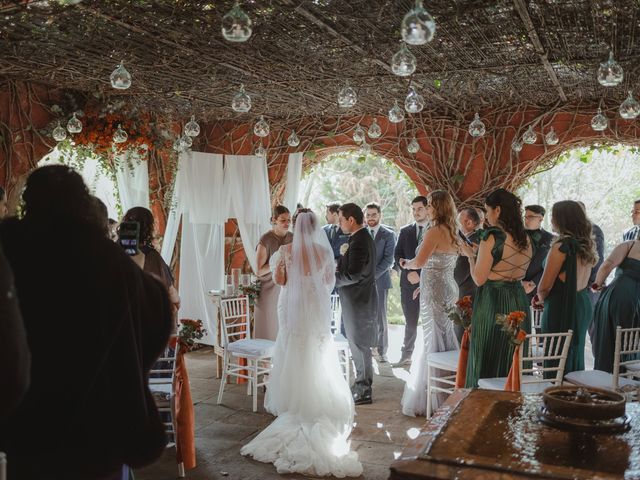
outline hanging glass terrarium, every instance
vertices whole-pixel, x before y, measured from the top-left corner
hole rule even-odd
[[[409,113],[413,114],[418,113],[424,109],[425,104],[424,97],[417,92],[415,88],[411,86],[408,94],[405,100],[405,110]]]
[[[126,142],[128,138],[128,135],[126,131],[122,129],[121,125],[119,123],[117,130],[114,132],[113,137],[113,142],[118,144]]]
[[[380,127],[377,122],[376,118],[374,118],[367,132],[368,136],[373,139],[379,138],[382,134],[381,128]]]
[[[404,111],[399,107],[398,102],[397,100],[396,100],[393,107],[389,110],[388,118],[391,123],[399,123],[403,121],[405,117]]]
[[[545,143],[548,145],[555,145],[559,143],[559,139],[555,131],[553,125],[545,136]]]
[[[82,123],[77,117],[75,112],[74,112],[71,118],[68,122],[67,125],[67,129],[70,133],[74,134],[79,133],[81,132],[83,127]]]
[[[400,50],[392,56],[391,67],[394,74],[402,77],[409,76],[415,72],[417,64],[416,58],[409,50],[405,43],[402,43]]]
[[[228,41],[237,43],[246,41],[251,37],[252,31],[252,22],[250,18],[240,7],[238,2],[235,2],[233,8],[226,14],[222,17],[222,36]]]
[[[622,103],[619,108],[620,116],[624,119],[628,120],[635,119],[640,113],[640,103],[633,97],[631,89],[628,92],[628,96]]]
[[[592,117],[591,126],[594,131],[604,131],[608,126],[608,120],[606,116],[602,112],[600,108],[598,108],[597,114]]]
[[[414,136],[408,144],[407,147],[407,151],[412,154],[418,153],[417,152],[421,149],[417,140]]]
[[[57,126],[53,129],[52,134],[53,139],[57,141],[58,142],[65,140],[67,136],[67,131],[61,126],[60,121],[57,121]]]
[[[268,136],[270,132],[270,128],[263,115],[261,115],[258,121],[254,126],[254,134],[259,137],[266,137]]]
[[[353,139],[355,143],[359,144],[365,140],[365,132],[363,128],[358,124],[353,134]]]
[[[479,137],[483,136],[486,132],[486,128],[484,123],[480,120],[479,113],[476,112],[473,121],[469,125],[468,129],[469,133],[472,137]]]
[[[533,125],[530,125],[524,134],[522,139],[524,143],[529,144],[535,144],[536,140],[537,140],[537,136],[533,129]]]
[[[350,108],[354,106],[357,102],[357,94],[354,89],[350,86],[348,80],[340,91],[338,95],[338,105],[342,108]]]
[[[248,113],[251,109],[251,100],[250,96],[246,93],[243,85],[240,85],[239,92],[235,94],[232,100],[232,108],[235,112],[242,113]]]
[[[432,16],[424,9],[422,0],[416,0],[414,8],[409,11],[404,17],[401,24],[401,32],[403,40],[408,44],[413,45],[423,45],[431,41],[434,37],[436,26],[435,22]]]
[[[521,151],[523,147],[523,143],[520,139],[516,138],[517,139],[514,139],[511,145],[512,150],[517,153]]]
[[[121,61],[118,67],[111,73],[110,77],[110,81],[111,85],[114,89],[125,90],[131,86],[132,80],[131,74],[127,71],[123,65],[124,61]]]
[[[191,137],[195,137],[199,135],[200,131],[200,127],[199,125],[195,120],[195,116],[192,115],[189,122],[185,125],[184,130],[184,134]]]
[[[295,131],[296,130],[292,130],[291,134],[288,136],[287,141],[288,145],[292,147],[296,147],[300,144],[300,140],[298,136]]]
[[[623,69],[618,62],[615,61],[613,51],[610,51],[608,61],[601,63],[597,73],[597,80],[602,86],[609,87],[613,87],[618,85],[623,81],[624,75]]]

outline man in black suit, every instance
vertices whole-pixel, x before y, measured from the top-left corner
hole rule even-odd
[[[336,284],[342,307],[343,321],[357,375],[352,389],[355,405],[372,404],[372,390],[373,372],[371,347],[376,345],[377,331],[376,312],[378,304],[375,274],[376,270],[376,248],[373,238],[363,226],[364,215],[362,209],[354,203],[346,203],[339,208],[339,220],[342,231],[350,235],[348,242],[342,247],[343,253],[338,262],[336,276]]]
[[[623,237],[623,241],[635,240],[640,239],[640,199],[634,201],[632,212],[631,212],[633,227],[624,232]]]
[[[412,201],[412,211],[415,222],[405,226],[400,231],[394,253],[395,263],[393,268],[400,272],[401,303],[406,325],[401,357],[400,361],[393,365],[397,367],[410,364],[416,338],[420,304],[419,296],[414,299],[413,294],[420,282],[420,270],[411,270],[401,269],[398,262],[400,258],[414,258],[416,250],[428,227],[427,200],[425,196],[417,196]]]
[[[375,242],[376,250],[376,283],[378,294],[377,319],[378,328],[377,345],[378,360],[382,363],[388,362],[386,355],[388,346],[387,303],[388,292],[391,287],[391,279],[390,270],[394,262],[395,234],[390,228],[380,223],[382,217],[381,206],[375,202],[371,202],[365,206],[365,217],[367,228]]]
[[[340,247],[348,241],[349,236],[342,231],[339,226],[339,208],[341,204],[338,202],[332,202],[326,205],[326,209],[325,216],[327,223],[323,228],[325,232],[334,253],[334,259],[338,259],[340,256]]]
[[[548,253],[554,237],[553,234],[543,229],[542,224],[546,210],[541,205],[530,205],[525,207],[525,212],[524,221],[526,230],[533,232],[532,237],[535,239],[536,245],[532,259],[526,272],[522,284],[530,301],[535,295],[544,270],[543,263]]]
[[[468,257],[460,255],[457,260],[454,272],[454,277],[459,289],[459,299],[468,296],[474,297],[476,292],[476,286],[471,276]],[[458,221],[461,233],[473,244],[479,244],[479,239],[478,229],[481,227],[481,219],[476,209],[472,207],[468,207],[461,210],[458,216]],[[454,328],[458,340],[461,341],[464,330],[462,326],[455,325]]]

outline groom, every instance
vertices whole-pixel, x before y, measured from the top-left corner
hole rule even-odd
[[[338,260],[336,276],[336,284],[342,307],[343,322],[356,370],[356,379],[352,389],[355,405],[372,404],[372,387],[373,375],[371,347],[376,345],[377,324],[376,323],[377,295],[375,275],[376,259],[375,243],[371,236],[363,226],[364,215],[362,209],[354,203],[346,203],[339,208],[339,226],[345,234],[350,234],[349,240],[341,249],[342,256]]]

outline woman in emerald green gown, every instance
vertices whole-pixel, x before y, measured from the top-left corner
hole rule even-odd
[[[591,270],[597,261],[597,256],[591,230],[591,225],[582,206],[577,202],[568,200],[555,203],[552,209],[552,227],[559,235],[558,239],[553,243],[546,260],[545,267],[538,289],[538,293],[532,300],[533,308],[545,305],[541,321],[541,333],[560,333],[572,330],[573,334],[565,366],[565,373],[585,369],[584,357],[586,332],[592,318],[592,309],[587,290]],[[546,362],[545,367],[557,366],[558,361]],[[548,372],[548,376],[554,376],[554,372]]]
[[[640,241],[636,240],[624,242],[616,247],[602,265],[596,276],[594,288],[599,290],[613,269],[619,267],[619,272],[611,284],[604,290],[595,306],[593,348],[595,359],[595,369],[612,373],[613,368],[616,327],[629,328],[635,328],[640,327]],[[625,358],[625,362],[633,358]]]
[[[521,283],[532,257],[533,246],[524,228],[522,217],[522,207],[520,199],[506,190],[498,189],[490,194],[485,201],[486,219],[491,226],[480,233],[481,240],[477,253],[466,244],[461,247],[464,254],[469,257],[471,275],[478,288],[474,301],[471,325],[471,336],[465,386],[469,388],[477,388],[479,378],[506,377],[511,366],[514,347],[507,336],[496,322],[496,314],[508,314],[515,311],[525,312],[526,318],[521,327],[530,333],[529,302]]]

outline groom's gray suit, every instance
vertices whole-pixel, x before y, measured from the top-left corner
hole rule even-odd
[[[355,400],[364,399],[370,399],[373,376],[371,347],[376,345],[377,335],[376,311],[378,302],[375,276],[376,268],[376,250],[374,241],[366,229],[362,228],[351,235],[348,241],[348,250],[338,260],[336,276],[336,286],[341,300],[343,320],[346,336],[349,342],[352,356],[356,370],[356,379],[353,391]]]

